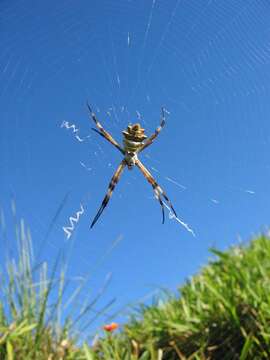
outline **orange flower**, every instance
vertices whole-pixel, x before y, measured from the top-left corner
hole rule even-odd
[[[112,322],[111,324],[104,325],[103,328],[105,331],[110,332],[111,332],[117,329],[119,326],[117,323]]]

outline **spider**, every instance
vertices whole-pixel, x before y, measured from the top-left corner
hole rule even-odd
[[[152,144],[161,131],[165,124],[165,112],[164,108],[161,108],[161,120],[160,124],[149,138],[144,133],[145,129],[143,129],[139,123],[132,124],[128,125],[127,129],[122,132],[124,137],[123,140],[123,148],[114,139],[102,126],[88,103],[87,104],[90,114],[97,128],[93,128],[91,129],[103,137],[119,150],[124,156],[124,157],[114,174],[109,184],[108,190],[96,215],[92,222],[91,227],[93,227],[101,215],[108,203],[124,169],[127,166],[130,171],[136,165],[140,170],[150,184],[152,185],[155,196],[158,200],[161,206],[162,212],[162,223],[165,222],[163,197],[168,204],[174,215],[178,217],[168,197],[162,188],[160,187],[151,174],[138,158],[138,154]]]

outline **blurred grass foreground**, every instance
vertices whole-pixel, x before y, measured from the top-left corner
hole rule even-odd
[[[208,359],[270,359],[270,240],[267,234],[258,236],[246,245],[238,245],[225,252],[211,249],[214,259],[180,288],[177,296],[166,293],[153,300],[153,304],[148,306],[141,304],[136,311],[130,309],[130,320],[125,324],[120,326],[116,323],[104,324],[103,330],[97,329],[97,336],[94,341],[81,341],[83,337],[74,330],[77,321],[82,319],[96,299],[79,311],[79,316],[75,319],[70,316],[63,316],[63,295],[66,284],[64,267],[58,272],[56,264],[48,276],[48,267],[45,262],[34,266],[30,233],[25,230],[23,220],[17,230],[19,240],[17,259],[8,258],[6,266],[1,270],[0,277],[1,290],[0,295],[0,360],[9,359],[19,360],[30,359],[40,360],[69,359],[141,360]]]

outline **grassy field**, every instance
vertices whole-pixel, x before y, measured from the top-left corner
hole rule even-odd
[[[211,248],[213,259],[195,276],[180,288],[178,296],[162,292],[159,297],[154,299],[152,306],[139,305],[136,311],[130,309],[130,321],[124,325],[113,324],[104,324],[104,330],[97,329],[98,336],[91,342],[78,342],[80,336],[73,325],[83,318],[99,298],[82,309],[77,317],[67,315],[63,316],[63,296],[66,283],[64,267],[59,269],[59,261],[55,260],[55,265],[49,276],[46,262],[34,267],[30,234],[22,220],[17,229],[19,241],[19,253],[16,261],[10,258],[5,269],[0,274],[1,293],[0,312],[0,359],[17,360],[33,359],[37,360],[74,359],[134,360],[215,359],[270,359],[270,238],[265,235],[259,235],[246,245],[239,245],[223,252]],[[76,297],[81,292],[76,289]]]

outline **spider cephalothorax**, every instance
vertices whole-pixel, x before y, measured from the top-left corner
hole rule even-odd
[[[163,107],[161,114],[161,121],[160,125],[150,137],[148,137],[144,134],[144,130],[139,123],[128,125],[127,129],[123,131],[124,138],[123,141],[123,149],[114,139],[102,126],[97,119],[95,114],[90,107],[88,103],[87,105],[92,118],[99,130],[93,128],[93,130],[102,136],[118,149],[124,156],[124,157],[114,174],[109,184],[109,188],[95,217],[91,225],[92,228],[102,213],[109,201],[115,187],[126,165],[130,170],[136,165],[141,171],[153,188],[155,195],[161,206],[163,218],[163,224],[165,219],[164,214],[164,199],[169,205],[175,216],[177,216],[175,211],[169,199],[164,191],[157,183],[149,171],[145,167],[138,158],[138,153],[140,152],[153,143],[154,140],[158,135],[165,124],[165,113]]]

